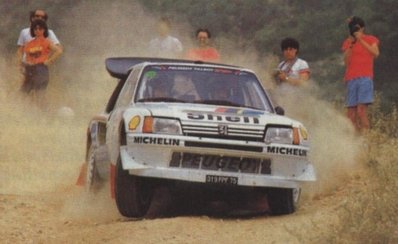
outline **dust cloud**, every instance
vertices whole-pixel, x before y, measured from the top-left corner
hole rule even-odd
[[[63,27],[54,31],[59,36],[64,47],[64,55],[52,69],[47,95],[49,106],[48,110],[44,111],[32,104],[30,100],[20,95],[18,91],[22,77],[16,67],[7,63],[6,60],[0,60],[0,69],[2,89],[0,95],[1,111],[3,115],[0,119],[1,132],[0,169],[0,193],[5,194],[30,194],[44,192],[57,192],[56,196],[63,193],[67,195],[64,204],[64,215],[80,216],[85,214],[90,217],[108,211],[102,211],[109,207],[115,208],[113,202],[106,200],[94,202],[91,198],[71,191],[70,187],[74,184],[85,156],[85,133],[90,117],[102,110],[116,83],[105,71],[104,62],[105,58],[115,56],[147,56],[149,40],[156,35],[155,26],[159,16],[151,15],[136,3],[130,1],[104,2],[85,1],[68,10],[62,15],[53,17],[62,19]],[[311,159],[316,166],[319,180],[308,187],[313,195],[331,190],[339,185],[352,171],[361,168],[356,164],[357,157],[361,150],[361,141],[354,135],[354,131],[341,112],[319,99],[314,90],[299,92],[298,96],[290,97],[280,94],[275,97],[285,109],[288,116],[301,120],[310,132],[312,142]],[[270,78],[267,74],[273,62],[272,57],[260,59],[254,50],[239,50],[233,41],[219,36],[217,42],[226,62],[251,68],[260,74],[266,87],[271,87]],[[192,28],[185,23],[173,23],[173,35],[178,37],[186,48],[192,45]],[[56,112],[64,106],[73,108],[75,117],[61,116]],[[105,191],[99,195],[103,199],[110,199]],[[116,216],[104,214],[106,218]]]
[[[275,92],[275,97],[278,102],[286,111],[286,115],[302,122],[309,132],[311,144],[310,156],[310,160],[315,166],[317,173],[317,181],[313,183],[307,184],[308,189],[304,188],[304,193],[308,193],[311,197],[317,194],[329,194],[337,188],[345,184],[345,182],[363,170],[362,159],[361,157],[365,150],[363,138],[357,135],[350,121],[347,119],[342,110],[338,110],[331,104],[321,100],[318,96],[319,93],[318,88],[311,80],[308,86],[290,93],[284,93],[280,91]]]
[[[27,195],[54,192],[54,198],[65,199],[63,208],[66,215],[93,217],[99,213],[107,213],[113,206],[109,196],[109,190],[98,195],[102,201],[97,201],[71,188],[76,181],[80,167],[85,158],[86,129],[91,116],[102,111],[117,81],[110,77],[105,70],[104,63],[105,58],[113,56],[146,56],[147,44],[153,36],[158,16],[150,16],[136,4],[126,1],[121,3],[110,3],[84,2],[67,11],[64,16],[58,16],[64,24],[63,28],[55,31],[64,47],[64,54],[51,69],[47,97],[48,107],[44,110],[36,105],[30,97],[23,96],[19,91],[23,77],[14,60],[0,59],[0,79],[1,83],[0,98],[2,116],[0,120],[1,131],[0,170],[0,193],[5,194]],[[73,109],[74,115],[62,113],[64,107]]]

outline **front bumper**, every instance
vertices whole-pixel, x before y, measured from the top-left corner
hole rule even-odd
[[[289,145],[270,145],[260,142],[235,141],[193,137],[164,135],[132,134],[127,134],[127,146],[120,147],[120,155],[124,169],[129,171],[130,174],[145,177],[150,177],[185,181],[203,183],[209,182],[209,177],[216,176],[218,181],[225,179],[225,184],[229,180],[234,179],[231,183],[242,186],[263,187],[298,188],[301,182],[316,181],[315,171],[313,165],[308,161],[307,156],[308,148],[304,147]],[[269,174],[255,173],[233,172],[227,172],[221,169],[214,169],[210,170],[204,169],[200,166],[197,168],[187,168],[180,165],[176,167],[171,167],[172,155],[176,153],[188,153],[216,155],[231,157],[241,157],[257,158],[261,160],[265,159],[271,162]],[[251,148],[257,148],[252,151]]]

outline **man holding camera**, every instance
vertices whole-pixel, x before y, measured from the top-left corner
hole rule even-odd
[[[292,38],[286,38],[281,41],[281,49],[284,57],[284,61],[279,64],[275,74],[275,78],[279,84],[288,84],[291,86],[299,86],[306,82],[309,78],[310,74],[310,70],[308,64],[305,60],[298,58],[299,47],[299,43],[296,39]]]
[[[373,102],[373,60],[379,56],[379,40],[374,36],[365,34],[364,31],[365,24],[362,18],[354,16],[348,20],[348,24],[350,35],[343,43],[342,48],[344,55],[344,60],[346,67],[344,79],[347,91],[346,99],[347,115],[354,125],[357,131],[364,132],[369,131],[369,121],[367,115],[367,106]]]

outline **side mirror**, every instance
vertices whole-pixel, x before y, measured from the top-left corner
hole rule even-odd
[[[285,112],[283,108],[279,106],[278,106],[274,108],[276,109],[275,110],[276,114],[284,116],[282,115],[285,115]]]

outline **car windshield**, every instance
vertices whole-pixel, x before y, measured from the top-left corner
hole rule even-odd
[[[168,102],[187,103],[208,104],[226,106],[243,107],[271,111],[271,106],[265,93],[255,75],[249,72],[238,70],[222,68],[207,67],[168,65],[155,65],[148,66],[144,69],[135,98],[135,102]]]

